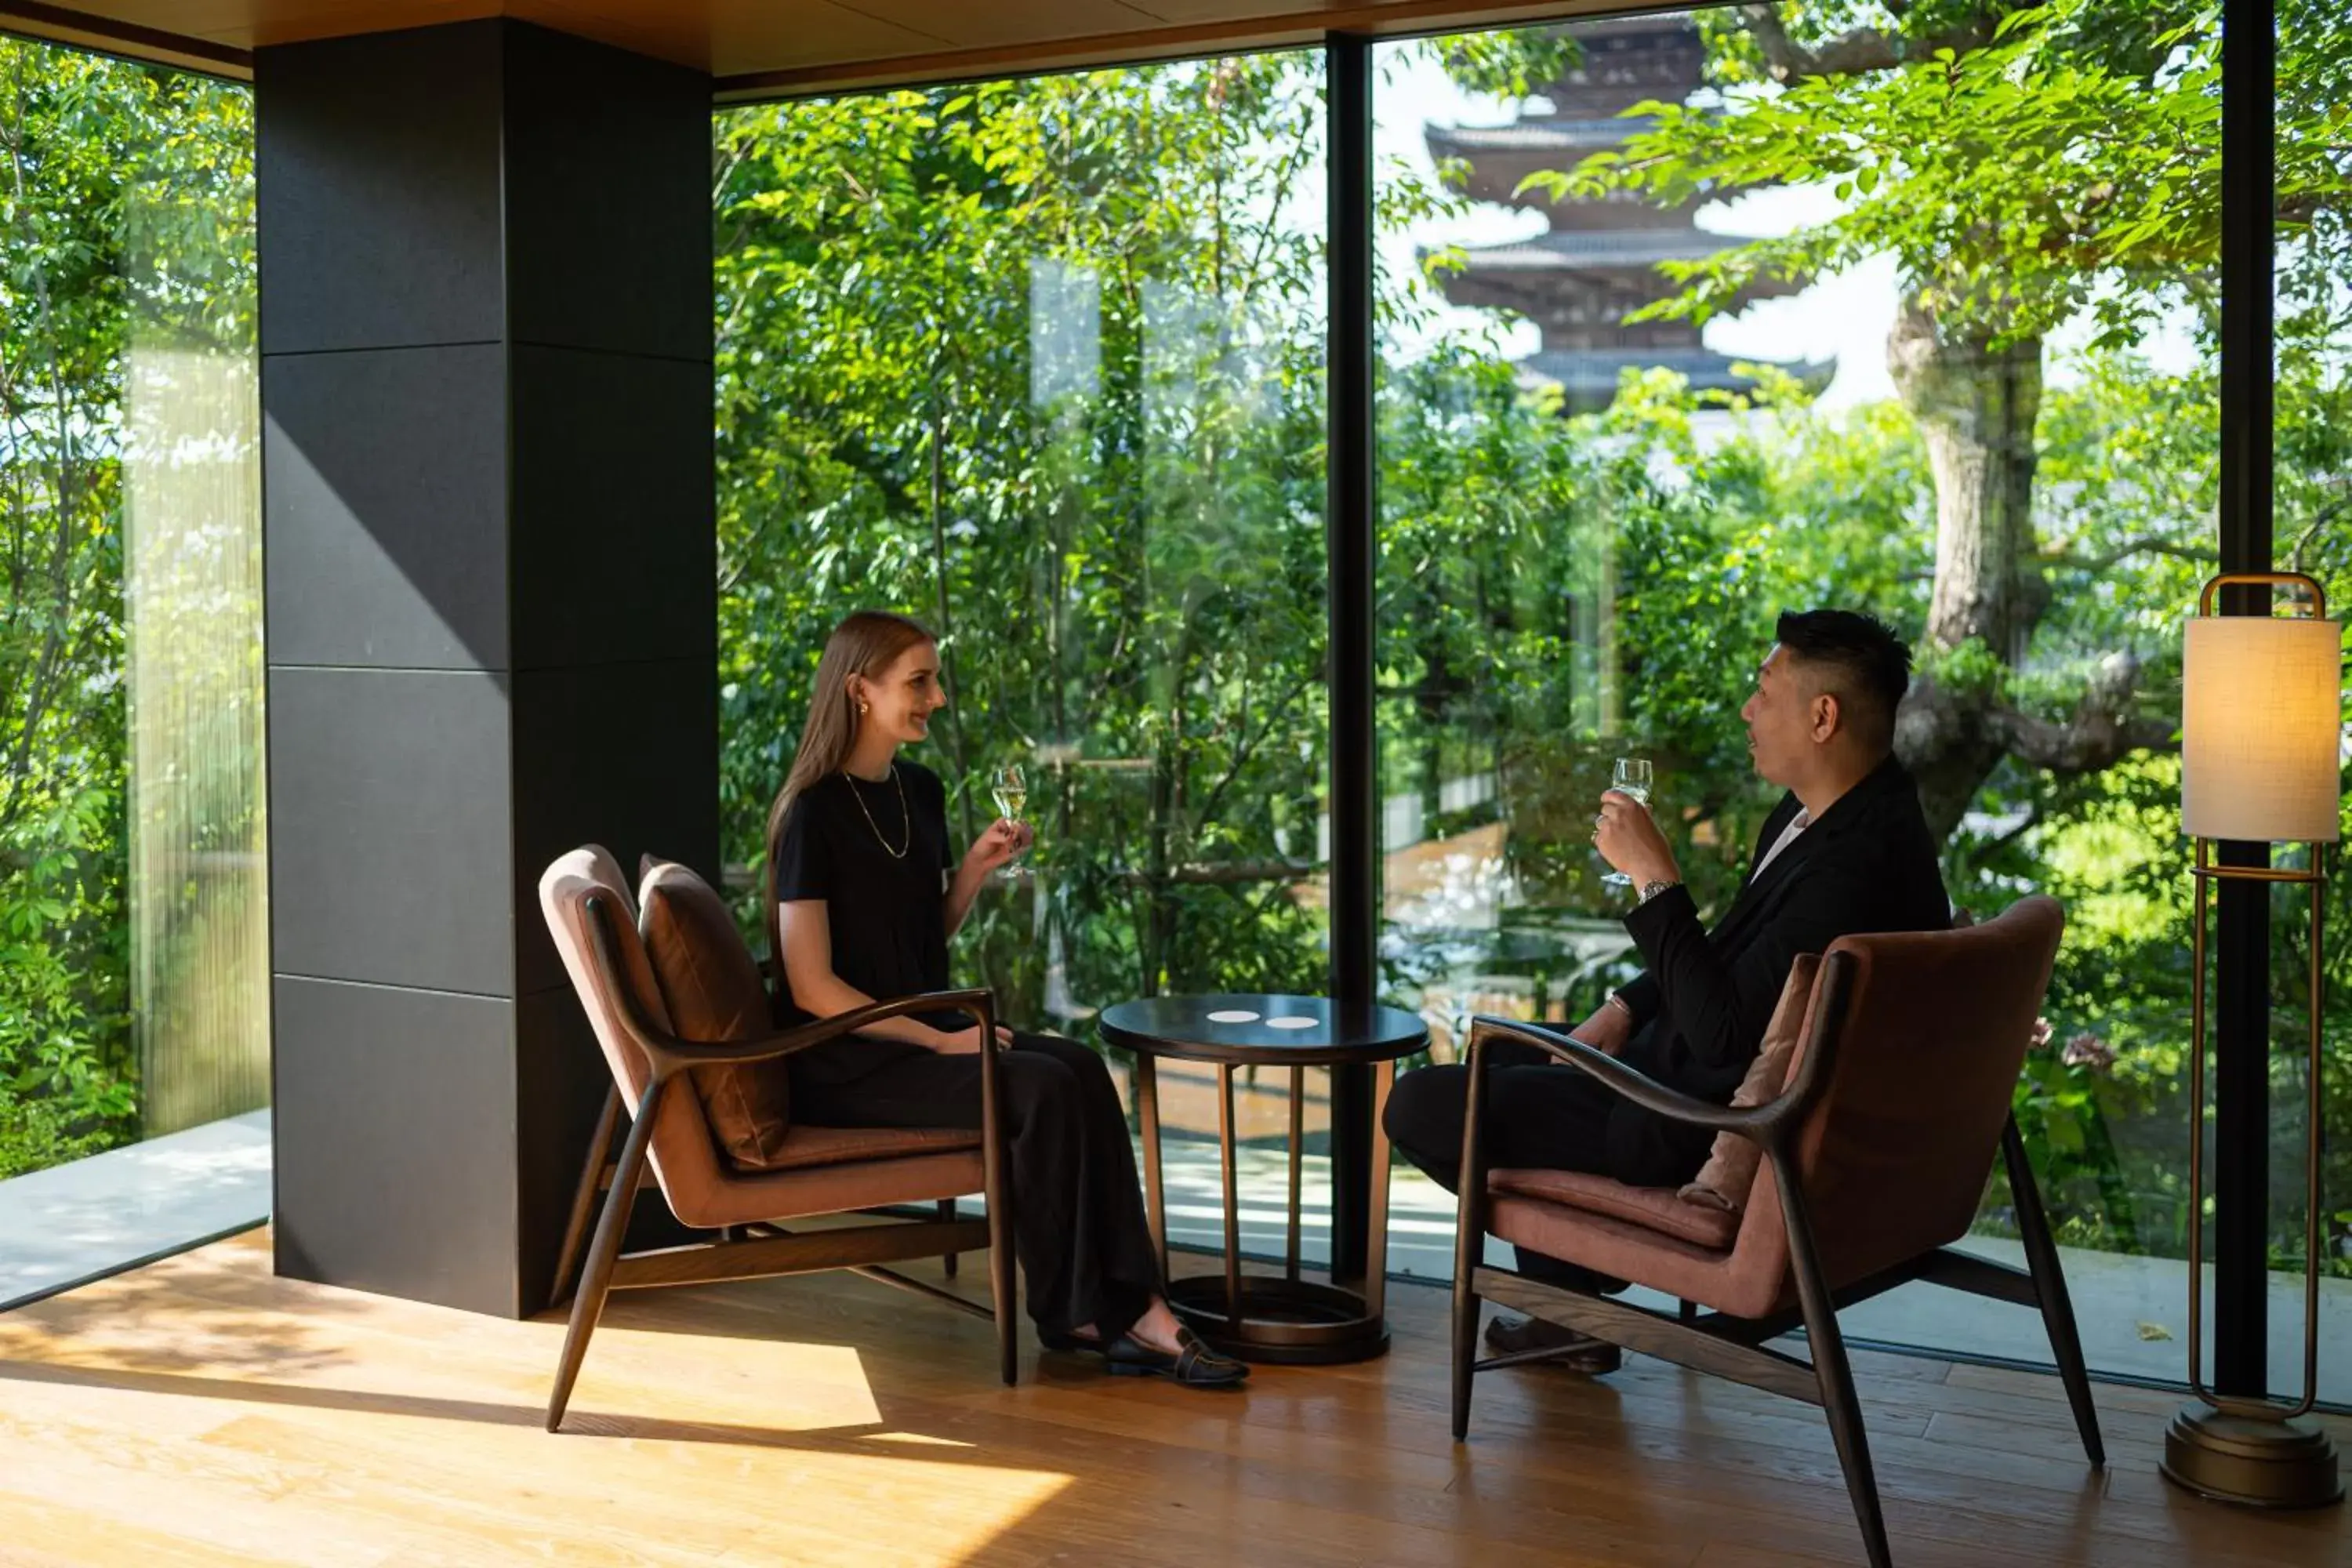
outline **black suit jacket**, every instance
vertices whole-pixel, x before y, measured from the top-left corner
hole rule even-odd
[[[1757,1052],[1795,958],[1849,934],[1941,929],[1949,924],[1950,908],[1940,878],[1937,847],[1925,822],[1915,782],[1892,756],[1829,808],[1747,885],[1711,931],[1704,928],[1687,889],[1671,889],[1628,913],[1624,923],[1646,961],[1646,973],[1621,993],[1634,1013],[1637,1029],[1623,1055],[1628,1063],[1662,1083],[1715,1103],[1728,1103]],[[1608,1131],[1610,1165],[1620,1179],[1657,1185],[1686,1180],[1704,1161],[1713,1134],[1680,1126],[1621,1100],[1612,1107]],[[1791,794],[1767,817],[1751,858],[1752,868],[1801,807]]]

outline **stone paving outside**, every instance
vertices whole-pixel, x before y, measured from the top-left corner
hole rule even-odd
[[[0,1310],[264,1221],[270,1212],[272,1149],[269,1113],[264,1110],[227,1119],[0,1182]]]

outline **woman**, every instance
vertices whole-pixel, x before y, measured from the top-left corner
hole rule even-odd
[[[930,716],[945,703],[935,642],[919,624],[894,614],[858,612],[833,631],[819,663],[807,726],[768,824],[770,950],[780,955],[793,1017],[832,1016],[890,997],[950,989],[947,947],[990,873],[1030,847],[1030,828],[998,819],[957,862],[950,850],[943,784],[928,768],[897,759],[899,747],[927,739]],[[1206,1348],[1173,1318],[1163,1297],[1124,1114],[1102,1059],[1075,1042],[1001,1029],[1000,1107],[1008,1135],[1016,1252],[1027,1279],[1029,1311],[1049,1348],[1097,1350],[1117,1373],[1164,1375],[1192,1386],[1233,1386],[1247,1368]],[[790,1058],[793,1114],[813,1125],[977,1128],[981,1113],[978,1028],[950,1015],[891,1018]]]

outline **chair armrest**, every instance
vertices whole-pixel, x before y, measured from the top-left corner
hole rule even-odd
[[[1737,1108],[1712,1104],[1660,1083],[1621,1060],[1566,1034],[1529,1024],[1485,1016],[1473,1018],[1468,1062],[1474,1075],[1481,1071],[1486,1041],[1500,1037],[1532,1046],[1560,1063],[1580,1069],[1631,1102],[1676,1122],[1738,1133],[1770,1149],[1801,1120],[1827,1088],[1854,963],[1846,953],[1832,952],[1822,966],[1802,1062],[1795,1078],[1772,1100],[1753,1107]]]
[[[1734,1109],[1707,1102],[1661,1084],[1614,1058],[1569,1035],[1516,1021],[1477,1016],[1473,1021],[1469,1058],[1474,1071],[1481,1067],[1486,1043],[1497,1037],[1532,1046],[1559,1062],[1580,1069],[1634,1103],[1675,1121],[1718,1130],[1752,1131],[1770,1107]]]
[[[607,921],[614,917],[604,900],[592,896],[587,902],[595,937],[592,950],[601,983],[617,1001],[623,1026],[651,1065],[653,1079],[659,1080],[696,1066],[741,1064],[788,1057],[881,1020],[923,1011],[961,1011],[972,1016],[989,1050],[1002,1049],[994,1039],[992,992],[983,989],[949,991],[889,999],[792,1028],[734,1042],[692,1042],[658,1028],[646,1016],[625,981],[615,938]]]
[[[969,1011],[981,1027],[989,1028],[992,1022],[992,993],[985,990],[961,990],[912,995],[890,999],[783,1031],[734,1042],[689,1042],[649,1030],[662,1053],[676,1057],[679,1067],[744,1063],[787,1057],[884,1019],[923,1011]]]

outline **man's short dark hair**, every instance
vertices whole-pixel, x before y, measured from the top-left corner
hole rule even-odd
[[[1888,625],[1872,616],[1850,611],[1826,608],[1780,615],[1775,638],[1787,653],[1815,674],[1823,690],[1838,697],[1843,719],[1864,742],[1878,752],[1891,750],[1897,708],[1909,687],[1911,651]]]

